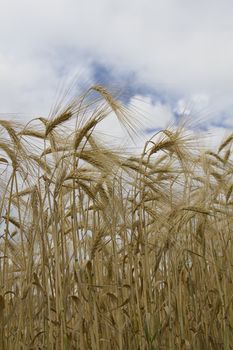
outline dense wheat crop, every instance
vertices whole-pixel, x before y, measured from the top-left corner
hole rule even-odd
[[[107,146],[96,134],[96,126],[112,112],[132,136],[135,129],[134,116],[101,86],[94,86],[83,95],[75,99],[66,107],[57,109],[50,118],[38,118],[25,125],[4,120],[0,121],[0,306],[0,350],[24,349],[137,350],[145,349],[152,350],[198,349],[228,350],[233,349],[233,246],[232,242],[233,226],[233,167],[231,151],[233,135],[224,140],[216,152],[209,152],[198,147],[190,133],[181,126],[160,131],[145,146],[139,155],[124,153]]]

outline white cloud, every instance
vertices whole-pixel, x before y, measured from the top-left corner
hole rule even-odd
[[[193,94],[195,95],[191,95],[188,99],[182,98],[177,101],[177,104],[175,110],[179,115],[185,115],[189,116],[193,113],[197,113],[201,114],[210,107],[209,95],[205,94]]]
[[[212,149],[216,151],[217,151],[220,145],[224,139],[228,136],[229,136],[229,131],[227,130],[223,127],[214,127],[205,134],[205,138],[203,144],[207,149]]]
[[[132,71],[136,73],[135,85],[142,83],[150,86],[163,94],[177,95],[179,100],[177,108],[184,106],[192,112],[198,105],[200,117],[208,115],[208,119],[223,112],[229,115],[225,119],[230,127],[233,123],[232,111],[233,107],[232,93],[233,89],[233,24],[232,20],[233,2],[229,0],[188,1],[184,0],[158,0],[154,1],[144,0],[100,0],[96,1],[86,0],[44,0],[38,1],[20,0],[9,0],[1,4],[0,21],[0,112],[18,112],[46,114],[56,101],[55,95],[59,85],[64,76],[69,76],[83,70],[81,78],[87,81],[92,80],[91,61],[98,61],[113,67],[115,73]],[[163,127],[173,116],[173,112],[167,103],[153,102],[150,98],[142,96],[140,106],[157,127]],[[135,97],[131,104],[138,106]]]
[[[153,102],[152,97],[147,96],[134,95],[131,99],[129,103],[129,109],[134,110],[138,117],[141,118],[144,125],[144,129],[147,130],[152,129],[165,128],[174,121],[174,114],[170,106],[166,104],[162,104],[161,102]]]

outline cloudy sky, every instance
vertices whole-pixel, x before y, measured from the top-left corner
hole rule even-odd
[[[145,132],[150,133],[176,120],[181,114],[190,114],[194,121],[198,121],[201,128],[217,139],[233,131],[233,5],[232,0],[96,0],[6,0],[2,0],[0,16],[0,111],[2,118],[17,117],[22,119],[42,115],[48,115],[51,108],[55,103],[62,86],[68,86],[70,79],[76,77],[80,86],[98,82],[109,85],[113,84],[125,89],[125,102],[132,108],[136,108],[147,117]],[[108,122],[106,131],[114,130],[119,133],[119,129],[112,120]]]

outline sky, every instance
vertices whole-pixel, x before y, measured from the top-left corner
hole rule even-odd
[[[1,119],[10,118],[27,119],[37,116],[48,116],[63,87],[68,87],[71,80],[75,78],[80,88],[96,83],[118,86],[125,92],[124,102],[134,111],[138,110],[141,119],[145,117],[143,128],[148,137],[154,132],[176,121],[182,115],[190,115],[194,123],[198,125],[203,132],[209,135],[208,142],[215,144],[218,140],[232,132],[233,122],[233,2],[229,0],[113,0],[19,0],[1,0],[0,25],[0,115]],[[110,118],[103,127],[103,132],[115,134],[119,138],[123,137],[122,131],[115,119]]]

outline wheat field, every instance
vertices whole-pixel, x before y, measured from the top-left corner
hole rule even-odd
[[[112,112],[131,136],[138,129],[133,115],[103,86],[95,85],[64,107],[59,106],[49,118],[36,118],[25,124],[7,120],[0,120],[0,288],[0,350],[60,349],[65,350],[116,350],[177,350],[228,350],[233,349],[233,246],[232,242],[233,226],[233,171],[232,152],[233,134],[223,140],[216,152],[200,148],[195,136],[185,128],[185,124],[160,131],[149,140],[139,154],[133,154],[108,146],[96,132],[96,127]]]

